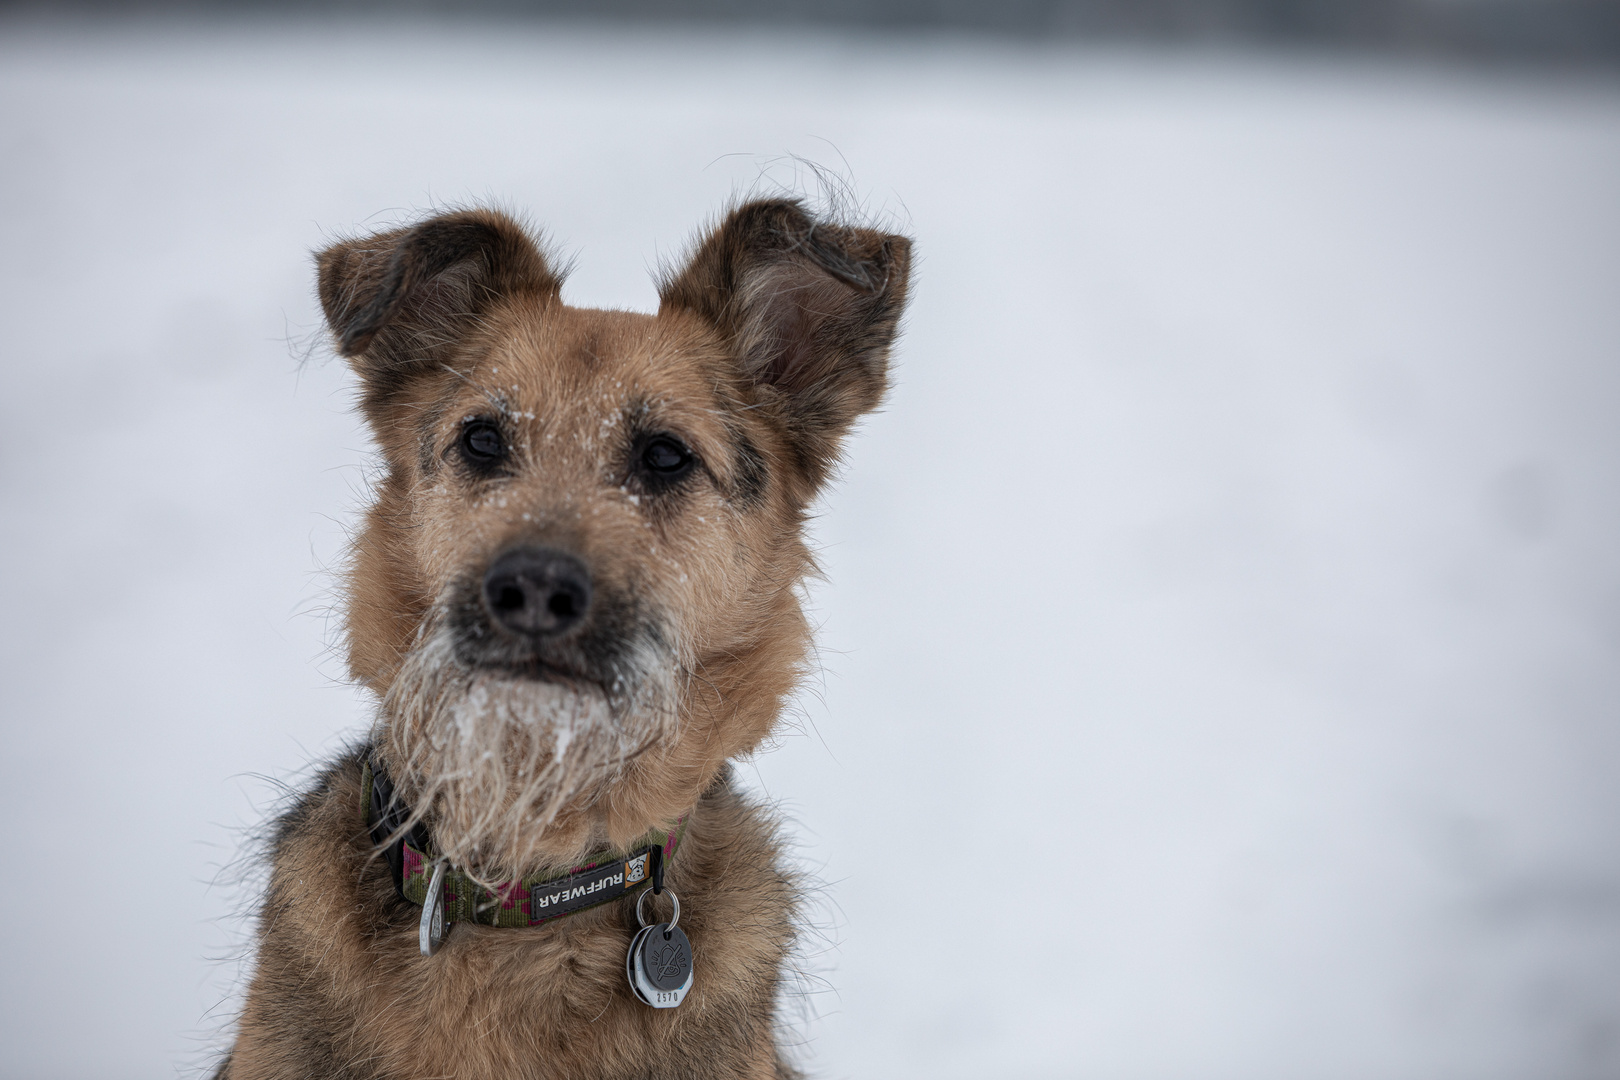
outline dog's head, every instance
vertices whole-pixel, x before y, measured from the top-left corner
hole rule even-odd
[[[336,244],[319,255],[319,295],[338,348],[360,376],[363,410],[383,451],[387,470],[356,542],[349,583],[347,631],[352,673],[382,697],[377,745],[407,795],[434,818],[435,842],[457,862],[510,872],[569,859],[593,843],[622,843],[686,809],[728,760],[764,739],[803,665],[808,638],[795,589],[811,563],[800,534],[805,510],[829,474],[851,422],[879,402],[907,286],[910,246],[904,237],[817,221],[796,201],[744,204],[701,239],[687,264],[662,281],[657,315],[573,308],[559,300],[560,277],[531,237],[508,216],[484,209],[444,214],[407,228]]]

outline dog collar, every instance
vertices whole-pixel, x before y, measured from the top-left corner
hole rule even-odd
[[[673,856],[684,834],[689,815],[682,815],[670,828],[653,830],[629,853],[607,851],[562,874],[527,877],[488,888],[479,884],[464,872],[445,865],[439,872],[443,923],[465,922],[498,927],[533,927],[620,898],[644,881],[661,887],[664,861]],[[367,755],[362,764],[362,807],[372,842],[382,848],[398,894],[419,907],[427,901],[437,865],[430,840],[420,822],[404,829],[412,811],[396,797],[389,776]]]

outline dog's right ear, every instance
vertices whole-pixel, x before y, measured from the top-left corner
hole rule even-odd
[[[554,298],[562,285],[531,238],[512,218],[495,210],[477,209],[437,215],[414,226],[337,243],[317,255],[319,296],[337,348],[364,380],[367,405],[381,404],[413,376],[441,364],[476,319],[500,299],[522,293]]]

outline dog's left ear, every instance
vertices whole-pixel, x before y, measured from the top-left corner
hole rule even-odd
[[[785,427],[811,484],[819,484],[837,457],[839,440],[853,421],[878,404],[887,388],[888,358],[907,297],[911,243],[906,237],[817,221],[796,200],[761,200],[740,207],[703,238],[686,266],[665,280],[660,287],[661,309],[684,309],[699,315],[718,329]]]

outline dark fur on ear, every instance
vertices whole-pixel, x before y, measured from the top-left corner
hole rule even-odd
[[[497,299],[522,292],[555,297],[561,284],[531,237],[510,217],[495,210],[475,209],[437,215],[414,226],[341,242],[317,255],[319,297],[339,351],[364,379],[368,410],[384,402],[415,374],[440,362],[473,321]]]
[[[701,240],[687,264],[660,283],[661,309],[682,308],[707,319],[727,339],[747,375],[757,384],[786,427],[803,473],[812,485],[819,485],[837,457],[840,438],[857,417],[877,406],[887,388],[888,357],[907,296],[911,248],[907,237],[818,221],[797,200],[755,200],[736,209]]]

